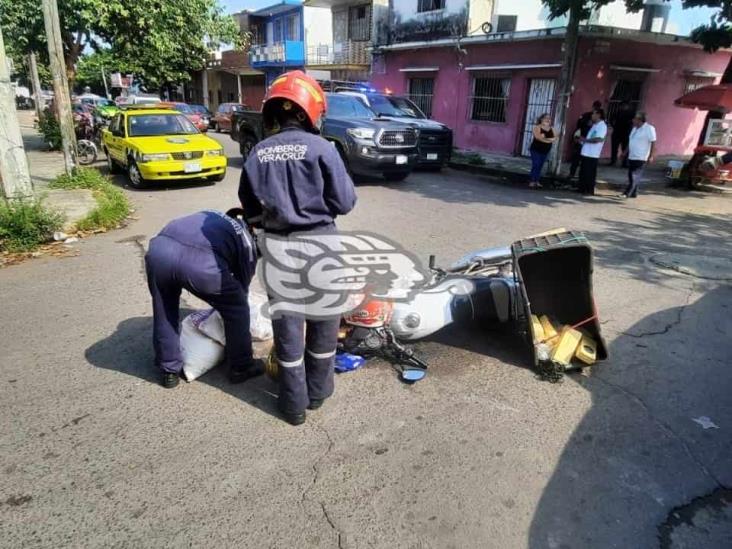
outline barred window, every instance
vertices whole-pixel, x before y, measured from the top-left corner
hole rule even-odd
[[[471,98],[471,119],[481,121],[499,122],[501,123],[506,122],[507,103],[510,90],[510,86],[511,82],[510,78],[480,77],[475,77],[473,83],[473,94]]]
[[[432,104],[434,88],[434,78],[411,78],[409,81],[409,92],[408,96],[411,101],[414,102],[425,115],[430,118],[432,114]]]
[[[430,11],[441,10],[445,8],[445,0],[418,0],[418,12],[425,12]]]
[[[688,76],[685,80],[684,85],[683,94],[689,93],[701,87],[714,84],[714,77],[708,77]]]
[[[368,41],[370,38],[370,14],[371,6],[369,5],[349,6],[349,26],[348,30],[350,39],[354,41]]]

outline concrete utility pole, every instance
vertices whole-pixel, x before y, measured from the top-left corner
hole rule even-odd
[[[35,52],[31,52],[29,55],[29,66],[32,86],[34,95],[33,95],[36,113],[39,120],[43,111],[43,102],[42,93],[38,71],[37,62]]]
[[[551,153],[549,173],[555,176],[560,175],[562,160],[566,143],[567,131],[566,118],[570,102],[574,72],[576,61],[580,19],[583,4],[583,0],[570,0],[568,15],[568,22],[563,47],[563,55],[562,64],[558,86],[557,103],[555,111],[555,127],[559,137]]]
[[[76,142],[70,100],[60,27],[57,0],[42,0],[44,18],[54,90],[54,101],[57,110],[62,140],[62,150],[64,157],[65,172],[70,173],[76,165]]]
[[[101,68],[101,74],[104,85],[105,91],[105,96],[107,99],[111,99],[111,96],[108,89],[106,77],[103,65]]]
[[[8,199],[21,199],[33,197],[33,189],[26,156],[16,110],[14,90],[10,78],[2,33],[0,28],[0,177],[2,181],[2,195]]]

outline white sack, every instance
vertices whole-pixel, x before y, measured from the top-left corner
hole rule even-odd
[[[186,378],[189,382],[199,377],[220,363],[224,356],[224,346],[210,338],[200,331],[200,324],[211,316],[212,310],[194,312],[183,319],[181,330],[180,346],[184,364],[183,371]]]

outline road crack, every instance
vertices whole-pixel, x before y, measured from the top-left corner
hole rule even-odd
[[[302,493],[301,498],[301,502],[303,509],[307,510],[306,501],[312,501],[309,495],[319,481],[321,474],[321,465],[332,451],[335,445],[327,429],[317,423],[313,423],[314,427],[323,433],[327,441],[327,448],[312,464],[313,477],[310,483]],[[336,535],[339,549],[343,549],[345,540],[345,536],[329,514],[325,502],[321,500],[313,500],[319,505],[322,515],[329,527]]]
[[[690,304],[692,298],[695,293],[695,286],[693,283],[686,297],[684,304],[679,307],[675,319],[665,325],[662,329],[658,330],[645,331],[641,333],[637,334],[621,331],[620,334],[630,337],[640,339],[645,337],[669,334],[672,329],[680,325],[683,320],[683,316],[686,309]]]

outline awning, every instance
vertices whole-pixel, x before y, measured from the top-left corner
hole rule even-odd
[[[439,67],[405,67],[398,70],[401,72],[434,72],[439,71]]]
[[[610,67],[611,70],[631,72],[656,73],[660,72],[660,69],[645,67],[632,66],[611,64]]]
[[[732,111],[732,87],[727,85],[709,85],[697,89],[675,100],[674,105],[681,107],[696,109],[707,111],[714,111],[727,113]]]
[[[559,68],[563,65],[560,63],[546,63],[542,64],[515,64],[493,65],[475,65],[466,67],[466,70],[471,71],[490,71],[513,70],[539,69],[548,68]]]

